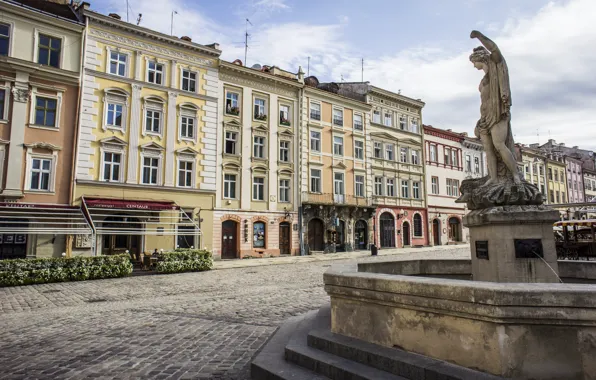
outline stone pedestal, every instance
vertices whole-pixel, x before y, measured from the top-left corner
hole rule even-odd
[[[469,228],[470,237],[473,281],[479,281],[521,283],[559,283],[557,258],[553,232],[553,223],[559,219],[559,213],[546,206],[503,206],[471,211],[463,220],[463,225]]]

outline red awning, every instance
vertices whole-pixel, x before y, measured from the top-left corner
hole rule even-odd
[[[146,210],[158,211],[165,210],[176,210],[180,207],[173,202],[157,202],[153,201],[131,200],[110,199],[100,198],[89,198],[85,197],[85,202],[88,207],[107,209],[123,209]]]

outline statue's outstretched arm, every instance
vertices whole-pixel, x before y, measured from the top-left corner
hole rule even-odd
[[[470,38],[477,38],[482,44],[485,48],[491,52],[491,57],[497,62],[503,59],[500,50],[496,44],[490,39],[478,31],[475,30],[470,33]]]

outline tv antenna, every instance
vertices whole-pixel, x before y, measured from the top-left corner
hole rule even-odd
[[[361,62],[361,82],[364,82],[363,78],[364,72],[364,60],[362,57]]]
[[[310,56],[308,56],[307,71],[307,77],[310,76]]]
[[[140,24],[142,17],[142,13],[139,13],[138,18],[137,16],[137,21],[136,25],[138,26]]]
[[[173,22],[174,14],[178,14],[178,12],[176,11],[172,11],[171,16],[171,36],[173,36]]]
[[[252,27],[253,25],[247,17],[246,19],[246,23],[245,40],[245,53],[244,62],[245,68],[247,65],[247,58],[248,42],[248,38],[249,36],[248,31],[248,27],[249,23]]]

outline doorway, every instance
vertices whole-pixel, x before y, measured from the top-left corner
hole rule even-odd
[[[0,234],[0,260],[7,259],[25,259],[27,255],[27,239],[28,235],[24,234]],[[0,227],[18,229],[22,229],[24,230],[28,228],[28,221],[24,220],[16,219],[9,220],[8,219],[0,221]]]
[[[358,220],[355,225],[354,231],[354,248],[357,250],[366,250],[368,245],[368,241],[367,226],[366,222],[362,220]]]
[[[324,227],[323,222],[319,219],[316,218],[311,220],[308,224],[308,239],[309,251],[324,251]]]
[[[282,222],[279,226],[279,239],[280,255],[291,255],[291,230],[289,222]]]
[[[432,223],[433,235],[433,244],[436,245],[434,246],[441,245],[440,238],[441,234],[440,229],[440,222],[438,219],[434,219]]]
[[[452,241],[457,242],[461,241],[461,227],[459,219],[456,217],[452,217],[450,218],[449,219],[449,239]]]
[[[128,249],[131,259],[139,260],[141,235],[125,234],[121,234],[111,235],[107,234],[102,236],[102,255],[113,255],[125,253]],[[106,229],[107,228],[116,231],[141,231],[142,227],[138,219],[134,218],[114,216],[115,217],[107,217],[102,223],[102,228]]]
[[[381,248],[391,248],[395,247],[395,220],[393,216],[388,212],[386,212],[380,215],[380,228]]]
[[[234,259],[238,258],[238,223],[232,220],[227,220],[222,223],[222,244],[221,259]]]
[[[345,223],[343,220],[339,220],[339,224],[336,228],[336,252],[341,252],[345,251]]]
[[[410,224],[406,221],[404,221],[402,226],[403,240],[403,245],[405,246],[409,246],[411,245],[410,234]]]

